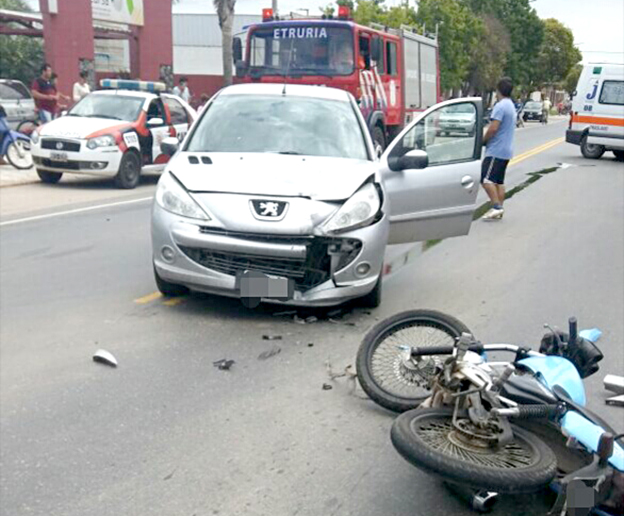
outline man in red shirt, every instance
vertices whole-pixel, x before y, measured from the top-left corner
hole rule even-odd
[[[31,87],[31,92],[35,100],[35,104],[39,112],[39,116],[42,122],[46,123],[52,120],[57,110],[58,94],[51,80],[52,76],[52,67],[47,63],[42,66],[40,77],[34,80]]]

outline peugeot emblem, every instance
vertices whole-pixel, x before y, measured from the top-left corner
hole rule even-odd
[[[57,142],[56,145],[56,149],[58,150],[62,150],[63,148],[63,143],[61,142]]]
[[[288,202],[263,199],[254,199],[249,202],[253,216],[260,220],[268,220],[277,221],[283,219],[286,214],[288,206]]]

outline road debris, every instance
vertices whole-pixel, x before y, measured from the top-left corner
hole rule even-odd
[[[307,323],[310,324],[318,321],[318,317],[314,316],[310,316],[305,319],[306,324]]]
[[[311,342],[307,344],[308,347],[312,347],[315,345],[313,344],[315,343]]]
[[[93,361],[99,363],[113,367],[117,367],[118,363],[115,357],[109,352],[100,348],[93,356]]]
[[[231,366],[235,364],[235,360],[226,359],[222,359],[214,362],[212,364],[220,370],[230,370]]]
[[[329,311],[326,315],[330,318],[334,318],[342,316],[345,312],[344,309],[334,309],[336,310]]]
[[[263,335],[262,338],[264,340],[282,340],[282,335]]]
[[[324,390],[329,390],[333,389],[333,387],[332,385],[327,383],[323,383],[322,388]]]
[[[285,316],[296,315],[298,311],[294,310],[290,310],[288,311],[284,311],[273,313],[272,315],[276,317],[281,316]]]
[[[274,347],[268,350],[262,352],[258,357],[259,360],[265,360],[274,356],[280,353],[281,352],[281,348],[277,346],[274,346]]]
[[[302,325],[306,324],[306,320],[302,318],[297,315],[296,314],[293,318],[293,321],[298,324],[302,324]]]

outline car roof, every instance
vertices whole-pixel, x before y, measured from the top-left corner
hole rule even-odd
[[[219,95],[284,95],[284,88],[286,95],[338,101],[349,102],[349,93],[339,89],[326,87],[307,85],[294,84],[272,83],[264,83],[260,84],[242,84],[230,86],[223,89]]]

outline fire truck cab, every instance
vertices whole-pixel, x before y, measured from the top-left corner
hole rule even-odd
[[[367,27],[351,21],[348,8],[340,7],[337,18],[323,16],[317,19],[275,19],[271,9],[263,9],[263,22],[247,26],[244,56],[242,37],[234,38],[233,55],[236,67],[237,82],[278,82],[324,86],[346,90],[355,96],[362,111],[379,154],[412,117],[414,112],[423,111],[441,100],[439,83],[438,50],[437,37],[415,33],[411,28],[405,26],[400,29],[388,29],[378,25]]]

